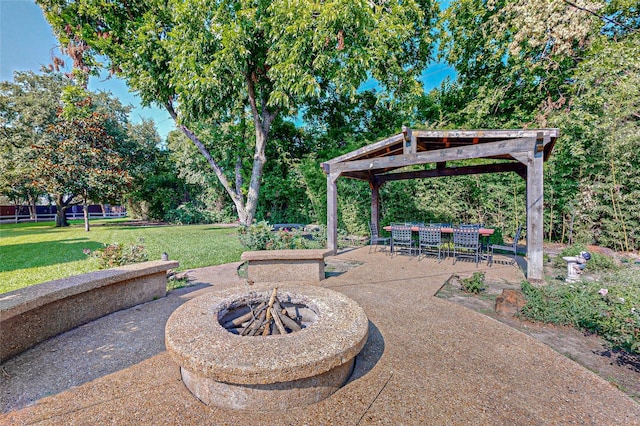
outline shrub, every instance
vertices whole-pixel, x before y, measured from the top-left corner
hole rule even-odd
[[[489,236],[489,244],[501,245],[505,245],[504,239],[502,231],[502,228],[494,228],[494,233]]]
[[[640,353],[640,292],[634,284],[610,284],[603,288],[601,283],[581,283],[572,285],[558,284],[550,284],[540,288],[536,288],[526,281],[522,281],[522,286],[527,302],[521,312],[523,316],[531,320],[570,326],[596,333],[608,341],[614,349],[621,349],[633,353]]]
[[[312,241],[313,241],[317,244],[317,248],[323,248],[327,247],[327,231],[326,226],[322,225],[321,225],[316,229],[314,229],[311,233]]]
[[[464,291],[470,293],[479,294],[480,292],[485,290],[484,284],[485,282],[485,276],[484,272],[475,272],[471,277],[467,278],[461,280],[462,287]]]
[[[206,224],[230,222],[229,217],[222,211],[217,211],[207,210],[193,203],[189,202],[179,206],[178,208],[169,210],[166,214],[164,220],[170,223],[183,225],[194,224]]]
[[[323,227],[316,231],[309,233],[298,230],[285,231],[285,230],[273,232],[271,225],[264,221],[262,221],[248,227],[241,227],[238,231],[238,236],[241,244],[250,250],[268,250],[291,249],[313,249],[326,247],[326,231]]]
[[[92,252],[86,248],[84,252],[98,260],[98,265],[99,269],[105,269],[135,263],[146,261],[148,260],[148,255],[144,246],[140,240],[139,244],[130,243],[127,247],[119,243],[105,244],[103,248],[97,249]]]
[[[273,237],[272,228],[266,221],[261,221],[250,226],[243,226],[238,229],[238,236],[241,244],[251,250],[266,250],[268,245],[272,245],[272,241]]]
[[[302,232],[297,230],[293,230],[289,231],[282,230],[274,233],[273,239],[267,249],[283,250],[284,249],[301,249],[310,248],[312,247],[307,247],[306,240]]]

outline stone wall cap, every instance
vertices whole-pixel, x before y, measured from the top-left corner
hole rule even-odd
[[[109,269],[101,270],[37,284],[8,292],[0,295],[0,320],[5,320],[50,303],[98,288],[110,285],[114,283],[160,272],[179,267],[179,262],[158,260],[127,265]]]
[[[333,253],[331,249],[295,249],[293,250],[271,250],[249,251],[243,252],[240,259],[244,261],[261,260],[319,260]]]

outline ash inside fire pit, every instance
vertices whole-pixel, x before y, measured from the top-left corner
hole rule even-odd
[[[282,302],[278,299],[276,286],[268,300],[248,302],[244,301],[233,304],[227,309],[219,312],[218,321],[226,330],[234,334],[245,336],[261,336],[283,334],[287,334],[301,330],[317,320],[317,313],[303,303],[294,303],[290,301]]]

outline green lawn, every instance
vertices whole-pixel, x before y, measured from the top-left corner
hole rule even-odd
[[[91,220],[92,227],[90,232],[85,232],[82,221],[72,221],[70,227],[56,229],[53,222],[10,224],[0,225],[0,294],[37,283],[93,271],[98,269],[96,259],[90,258],[83,253],[83,249],[95,250],[104,244],[119,243],[123,244],[136,243],[141,239],[149,255],[149,260],[159,260],[163,252],[168,253],[170,259],[179,261],[181,270],[226,263],[238,261],[242,252],[242,248],[236,235],[236,229],[211,225],[171,226],[135,226],[124,224],[122,220]]]

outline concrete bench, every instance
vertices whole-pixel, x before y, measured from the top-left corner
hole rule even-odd
[[[324,279],[324,257],[333,253],[327,249],[314,249],[312,250],[274,250],[252,251],[244,252],[241,256],[241,260],[248,262],[248,278],[256,282],[299,281],[318,282]]]
[[[119,310],[157,299],[166,295],[166,271],[178,267],[179,263],[175,261],[151,261],[98,271],[39,284],[0,294],[0,363],[51,337]]]

